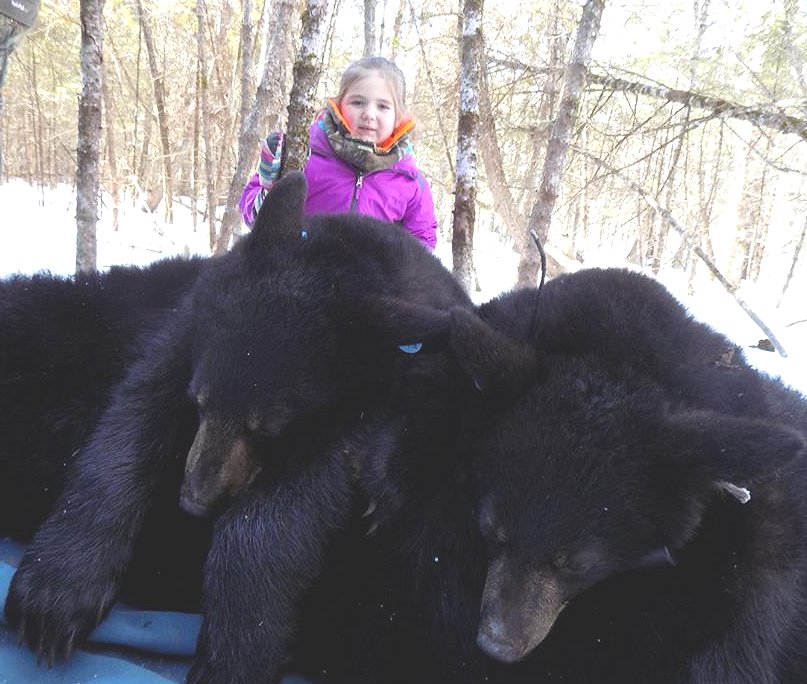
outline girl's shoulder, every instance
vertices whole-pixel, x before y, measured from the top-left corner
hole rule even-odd
[[[390,172],[403,173],[413,178],[420,174],[414,154],[410,151],[408,151],[389,167]]]

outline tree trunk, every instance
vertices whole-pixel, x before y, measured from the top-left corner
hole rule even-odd
[[[441,139],[445,153],[447,164],[451,174],[454,175],[454,159],[451,147],[451,137],[447,131],[444,119],[443,107],[438,96],[438,91],[433,76],[427,49],[419,28],[420,20],[416,13],[414,4],[409,2],[411,24],[416,34],[423,67],[427,82],[427,90],[433,111],[436,116]]]
[[[191,216],[193,231],[196,232],[198,227],[198,195],[200,184],[200,156],[201,136],[202,80],[204,73],[204,37],[198,18],[200,14],[200,0],[197,0],[196,6],[197,20],[197,29],[196,33],[197,45],[196,72],[194,95],[194,106],[192,138],[192,153],[190,183],[190,194]]]
[[[802,227],[801,232],[796,244],[788,273],[782,290],[781,296],[783,299],[787,292],[796,270],[801,252],[807,239],[807,219],[806,217]]]
[[[102,17],[104,0],[80,0],[81,41],[81,76],[82,88],[79,100],[76,185],[77,191],[76,219],[77,223],[76,273],[89,273],[97,270],[97,237],[96,232],[100,181],[99,176],[100,145],[102,121],[102,78],[103,22]]]
[[[494,209],[504,221],[507,233],[512,236],[527,236],[526,219],[520,211],[506,182],[506,175],[497,133],[495,126],[495,117],[490,98],[486,73],[485,69],[480,69],[479,78],[479,90],[480,120],[479,143],[488,183],[493,199]]]
[[[10,55],[28,32],[34,24],[40,3],[36,2],[28,2],[24,5],[19,3],[20,10],[17,18],[0,13],[0,92],[5,80]],[[0,98],[0,107],[3,102]]]
[[[269,125],[274,129],[280,127],[281,111],[286,101],[286,80],[287,66],[291,61],[291,34],[286,28],[292,23],[295,6],[294,0],[278,0],[272,4],[273,16],[269,23],[272,29],[268,35],[265,53],[269,56],[264,63],[264,68],[252,106],[248,108],[240,130],[236,168],[230,185],[219,237],[215,245],[215,254],[226,251],[232,236],[241,219],[238,209],[238,200],[248,177],[252,174],[259,148],[259,141],[268,131],[258,130],[261,123],[268,118]],[[246,71],[250,66],[245,63],[243,67]]]
[[[390,58],[394,61],[396,61],[399,48],[401,43],[400,36],[405,14],[407,0],[400,0],[393,24],[392,33],[388,41]]]
[[[524,206],[526,197],[531,197],[535,187],[532,181],[536,176],[542,159],[546,156],[558,99],[560,95],[565,58],[565,46],[569,39],[564,30],[561,15],[566,9],[561,7],[561,0],[555,0],[544,31],[545,38],[548,48],[548,62],[546,66],[546,77],[539,105],[535,119],[544,125],[536,126],[531,136],[532,142],[532,153],[526,172],[522,176],[523,180],[518,180],[526,191],[518,198],[517,206]],[[536,285],[538,273],[542,266],[541,256],[534,243],[527,226],[527,219],[519,210],[520,222],[512,226],[509,233],[514,243],[514,248],[519,257],[516,278],[516,283],[523,287]],[[553,277],[564,270],[560,263],[549,253],[550,249],[543,240],[544,248],[547,253],[546,269],[547,273],[541,275]],[[531,193],[526,192],[529,187]]]
[[[170,151],[169,134],[169,128],[166,105],[165,89],[162,75],[158,66],[156,53],[150,23],[144,11],[141,0],[135,0],[135,4],[138,20],[141,26],[143,38],[145,44],[150,70],[158,122],[163,164],[163,197],[165,201],[165,218],[168,223],[173,223],[173,209],[172,204],[173,190],[172,156]]]
[[[112,115],[113,109],[113,99],[111,95],[106,71],[102,70],[101,76],[102,80],[106,142],[107,161],[109,166],[110,192],[112,200],[112,217],[113,230],[117,232],[119,225],[120,187],[117,164],[117,152],[115,132]]]
[[[213,217],[216,213],[214,205],[209,207],[210,232],[210,245],[215,253],[223,253],[229,246],[231,236],[239,222],[238,199],[245,183],[251,156],[246,152],[251,140],[246,140],[249,113],[254,110],[254,100],[250,73],[254,48],[254,26],[252,22],[252,0],[242,0],[241,42],[240,105],[240,127],[238,153],[235,172],[231,179],[221,227],[217,238]]]
[[[205,33],[205,19],[207,12],[205,0],[197,0],[196,4],[197,24],[197,57],[199,73],[198,89],[200,94],[202,135],[204,142],[204,167],[206,196],[206,215],[208,226],[208,244],[212,247],[216,243],[215,188],[213,155],[209,105],[209,73],[210,69],[208,63]]]
[[[306,0],[301,23],[301,42],[293,70],[293,81],[288,109],[288,131],[283,151],[282,164],[283,172],[303,169],[308,155],[308,128],[317,110],[315,95],[321,72],[321,57],[325,36],[325,20],[327,16],[327,0]]]
[[[587,68],[591,55],[592,48],[598,33],[605,0],[586,0],[578,27],[571,59],[566,70],[563,93],[549,139],[541,182],[530,216],[529,231],[535,232],[542,243],[546,242],[551,222],[552,213],[558,196],[562,172],[581,95],[585,81]],[[538,272],[524,273],[519,271],[519,285],[533,285],[536,281]]]
[[[479,75],[482,47],[482,35],[481,31],[484,0],[464,0],[462,16],[463,20],[461,42],[461,62],[455,196],[452,241],[453,273],[467,293],[474,287],[473,238],[475,220],[476,180],[478,172],[477,158],[479,121]]]
[[[368,56],[376,54],[377,49],[376,26],[376,10],[377,0],[364,0],[364,56]]]
[[[3,115],[3,86],[10,56],[13,51],[28,31],[35,18],[38,7],[38,3],[33,6],[31,22],[27,27],[20,22],[4,15],[0,15],[0,123],[4,122]],[[3,175],[3,142],[2,129],[0,129],[0,180]]]

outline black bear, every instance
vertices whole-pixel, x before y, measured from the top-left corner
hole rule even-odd
[[[650,279],[623,271],[593,270],[549,281],[543,290],[517,292],[480,307],[477,316],[465,309],[452,312],[447,325],[455,359],[473,388],[453,418],[454,444],[424,434],[419,448],[433,457],[397,459],[397,478],[431,485],[419,488],[400,486],[407,499],[371,539],[347,544],[333,559],[297,647],[300,668],[352,682],[496,683],[563,682],[574,684],[658,683],[797,684],[807,677],[807,521],[805,440],[807,405],[801,396],[748,367],[741,354],[726,338],[695,322],[663,288]],[[536,355],[534,369],[499,344],[494,331],[527,344]],[[513,365],[531,376],[515,388],[509,373]]]
[[[593,270],[557,279],[536,301],[535,345],[546,352],[543,377],[509,409],[477,419],[469,436],[481,530],[490,550],[478,635],[479,645],[493,657],[506,662],[521,661],[502,681],[560,680],[574,682],[800,682],[807,674],[807,635],[802,615],[807,599],[807,511],[802,493],[807,482],[804,435],[807,430],[807,402],[797,393],[749,368],[731,342],[695,321],[654,281],[626,272]],[[517,297],[489,305],[489,315],[519,320],[509,309]]]
[[[139,354],[141,338],[149,335],[174,313],[180,299],[190,288],[206,260],[170,258],[144,268],[115,266],[105,273],[62,277],[44,273],[12,276],[0,282],[0,504],[0,535],[26,541],[50,512],[79,449],[88,438],[110,398],[113,387],[122,379],[126,367]],[[176,608],[186,607],[187,588],[200,573],[188,564],[173,562],[188,555],[172,556],[173,543],[165,545],[154,534],[148,552],[138,553],[137,572],[131,575],[126,598]],[[185,536],[204,535],[200,521],[188,520]],[[158,529],[165,530],[172,524],[166,519]]]
[[[138,335],[155,327],[174,309],[181,294],[189,289],[201,266],[202,260],[166,259],[145,268],[115,266],[106,273],[63,277],[42,273],[31,276],[16,275],[0,281],[0,431],[0,466],[5,474],[0,481],[0,534],[29,537],[60,491],[62,475],[101,414],[113,386],[122,379],[125,367],[136,356]],[[62,461],[63,467],[54,472],[49,459]],[[33,477],[22,479],[15,472],[21,468]],[[36,488],[26,486],[35,481]],[[39,464],[48,466],[37,471]]]
[[[800,614],[805,602],[807,570],[802,489],[805,483],[804,438],[794,430],[764,421],[677,406],[665,391],[628,372],[621,378],[595,360],[558,359],[544,381],[514,409],[478,425],[481,432],[473,439],[480,529],[490,548],[477,642],[488,655],[505,662],[525,661],[506,682],[553,676],[576,682],[802,682],[804,665],[785,675],[807,644]]]
[[[173,316],[148,337],[76,460],[52,514],[34,536],[13,579],[5,609],[7,619],[33,648],[60,655],[92,629],[107,611],[138,545],[147,541],[143,525],[157,502],[180,501],[185,509],[193,513],[218,512],[238,496],[218,522],[213,551],[206,567],[204,618],[192,680],[236,682],[239,668],[249,668],[268,680],[283,667],[299,601],[316,578],[331,537],[343,527],[357,505],[354,482],[357,465],[352,442],[360,443],[368,426],[380,422],[388,390],[405,383],[413,401],[427,401],[448,308],[471,307],[469,299],[437,259],[401,229],[357,215],[302,217],[306,185],[301,174],[288,174],[276,186],[263,205],[254,230],[228,254],[209,261]],[[175,538],[176,553],[182,553],[186,540]]]

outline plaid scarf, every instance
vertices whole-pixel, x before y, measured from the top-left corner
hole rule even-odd
[[[414,120],[410,119],[399,125],[390,137],[380,145],[353,137],[344,118],[339,110],[337,103],[328,99],[328,104],[321,116],[320,123],[336,155],[341,159],[363,173],[367,173],[389,168],[412,151],[412,145],[407,134],[414,128]]]

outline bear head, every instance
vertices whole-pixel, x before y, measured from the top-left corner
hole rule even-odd
[[[296,458],[314,455],[373,411],[394,376],[402,367],[412,373],[419,365],[431,363],[447,328],[448,308],[471,305],[468,297],[438,260],[402,228],[354,214],[303,216],[307,182],[301,173],[289,173],[276,184],[263,203],[252,232],[223,257],[212,262],[201,275],[192,294],[190,328],[190,375],[187,394],[198,410],[199,427],[188,455],[181,495],[182,508],[194,514],[210,514],[218,504],[247,487],[259,471],[283,466],[280,454]]]
[[[780,470],[804,452],[804,438],[789,427],[707,411],[675,409],[663,389],[627,369],[619,376],[596,358],[544,357],[544,373],[518,398],[493,406],[464,433],[466,457],[474,470],[479,529],[488,547],[488,570],[481,605],[477,644],[492,658],[505,662],[519,662],[544,640],[565,607],[588,588],[621,573],[673,563],[673,558],[697,533],[708,507],[727,492],[743,501],[756,482]]]

